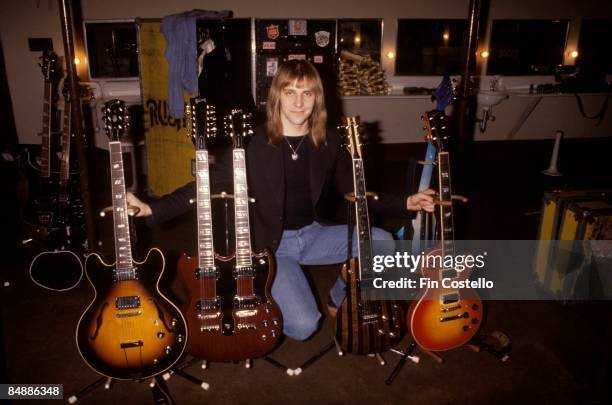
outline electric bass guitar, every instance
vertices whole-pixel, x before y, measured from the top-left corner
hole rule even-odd
[[[37,178],[29,185],[28,200],[25,205],[23,214],[25,223],[24,229],[26,238],[44,239],[50,231],[58,227],[58,217],[56,207],[56,189],[57,185],[52,176],[52,132],[54,120],[55,90],[57,67],[57,55],[51,52],[44,52],[39,64],[44,77],[44,91],[43,108],[41,138],[41,146],[40,165],[37,167],[30,162],[30,156],[28,151],[27,161],[34,170],[33,176]]]
[[[468,280],[471,270],[468,266],[464,270],[443,266],[448,262],[444,258],[455,254],[451,184],[449,152],[445,149],[444,142],[447,138],[446,127],[446,118],[443,111],[434,110],[423,114],[423,119],[426,124],[428,142],[436,143],[438,174],[438,217],[440,241],[439,246],[425,253],[431,260],[426,260],[432,267],[423,266],[420,270],[423,276],[431,281],[427,286],[433,286],[420,291],[416,299],[410,305],[407,317],[407,322],[416,343],[423,348],[430,351],[444,351],[464,345],[476,334],[482,321],[483,313],[483,304],[474,289],[444,288],[442,279],[448,279],[445,283]]]
[[[70,177],[71,125],[71,110],[72,103],[69,97],[67,81],[65,79],[63,91],[64,102],[62,130],[60,134],[60,166],[58,196],[56,201],[57,223],[58,227],[49,231],[44,243],[46,249],[33,258],[29,270],[31,279],[38,285],[56,291],[63,291],[71,289],[79,283],[83,274],[83,267],[80,258],[84,252],[83,244],[86,238],[84,227],[83,208],[80,201],[76,179]]]
[[[346,283],[346,297],[339,309],[336,316],[335,335],[336,341],[343,350],[350,353],[359,354],[381,353],[390,347],[398,343],[404,330],[404,313],[400,304],[395,301],[380,301],[372,299],[372,291],[373,271],[370,267],[372,260],[372,246],[361,145],[360,132],[360,117],[343,117],[343,127],[345,131],[347,147],[352,158],[354,187],[355,215],[357,242],[357,256],[349,259],[342,267],[341,274]]]
[[[84,361],[96,372],[117,379],[144,379],[163,372],[173,366],[179,359],[184,351],[187,337],[186,323],[179,309],[159,291],[159,282],[164,269],[165,258],[158,248],[151,248],[143,261],[137,261],[132,258],[132,249],[125,187],[123,159],[120,138],[126,127],[126,107],[121,100],[111,100],[105,104],[105,115],[106,131],[110,138],[109,144],[112,200],[114,227],[115,263],[109,263],[97,254],[90,254],[85,261],[86,274],[95,291],[95,296],[79,320],[76,332],[77,347]]]

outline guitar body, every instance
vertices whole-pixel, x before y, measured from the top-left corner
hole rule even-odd
[[[28,188],[28,199],[25,203],[22,211],[23,223],[23,233],[24,239],[32,238],[43,244],[50,250],[69,244],[78,245],[82,243],[85,236],[83,206],[79,196],[78,178],[74,177],[69,180],[68,185],[72,198],[62,202],[57,196],[59,188],[58,180],[54,177],[41,177],[30,180]],[[66,232],[61,229],[67,226],[71,226],[73,232]],[[59,235],[64,235],[62,240],[58,239]]]
[[[363,354],[380,353],[397,344],[401,337],[404,330],[404,313],[400,303],[393,301],[362,301],[358,277],[358,259],[353,257],[344,264],[341,271],[342,276],[346,283],[347,296],[336,314],[335,336],[337,342],[344,351],[355,354]]]
[[[53,197],[57,192],[58,188],[57,181],[50,177],[41,177],[30,180],[28,188],[28,199],[24,206],[22,215],[25,223],[24,230],[25,236],[38,239],[45,238],[51,231],[60,227],[61,223],[58,212],[58,205],[57,198]]]
[[[36,255],[33,259],[30,265],[29,272],[31,279],[39,286],[56,291],[64,291],[72,289],[79,283],[82,278],[83,272],[83,266],[78,255],[69,250],[57,250],[55,251],[44,251]]]
[[[275,274],[274,257],[267,250],[259,254],[252,254],[254,276],[252,281],[256,299],[244,301],[241,305],[234,297],[241,295],[241,283],[248,281],[235,276],[235,256],[227,257],[217,256],[215,262],[217,276],[205,277],[195,276],[198,272],[198,260],[184,254],[179,260],[178,271],[188,291],[188,301],[184,308],[184,312],[189,332],[187,351],[195,357],[211,361],[236,361],[261,357],[273,350],[278,343],[282,332],[282,317],[279,309],[271,297],[271,287]]]
[[[85,362],[96,372],[117,379],[144,379],[163,372],[171,367],[178,361],[184,351],[187,335],[184,319],[178,308],[159,291],[158,284],[166,262],[161,251],[153,247],[148,253],[144,262],[133,261],[136,274],[136,279],[115,281],[115,264],[107,264],[98,254],[91,254],[86,259],[85,266],[86,274],[95,291],[95,297],[80,318],[76,332],[76,340],[78,349]]]
[[[483,305],[477,293],[472,289],[443,288],[440,269],[434,268],[421,268],[423,277],[437,282],[438,288],[427,288],[420,291],[417,299],[411,303],[407,317],[407,322],[416,343],[425,349],[431,351],[444,351],[459,347],[469,342],[479,329],[483,315]],[[467,268],[460,272],[456,272],[457,276],[452,278],[453,282],[462,282],[469,279],[471,269]],[[439,256],[443,254],[441,249],[431,251],[428,256]]]

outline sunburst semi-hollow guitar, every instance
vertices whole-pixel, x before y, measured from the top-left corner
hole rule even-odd
[[[442,279],[450,279],[446,282],[463,281],[468,279],[471,271],[468,267],[460,271],[454,268],[447,268],[443,266],[425,267],[420,268],[423,277],[436,282],[437,288],[424,288],[410,305],[407,317],[407,322],[416,343],[424,349],[432,351],[444,351],[464,345],[476,334],[482,321],[483,313],[482,303],[476,292],[472,289],[443,288]],[[446,119],[443,111],[434,110],[423,114],[423,119],[426,124],[428,141],[437,143],[439,210],[439,228],[440,242],[437,247],[427,252],[427,256],[442,259],[455,253],[449,152],[444,149],[444,142],[447,138],[446,129]],[[430,260],[431,264],[435,264],[436,260]],[[443,264],[446,260],[437,260]]]
[[[390,347],[398,343],[404,330],[404,313],[399,303],[395,301],[384,301],[374,300],[371,296],[372,289],[366,286],[371,285],[374,273],[367,267],[371,265],[372,249],[371,234],[368,211],[359,124],[361,119],[357,116],[343,118],[343,126],[346,136],[346,143],[352,158],[354,186],[355,212],[357,243],[357,256],[350,259],[343,265],[341,272],[343,278],[346,282],[347,295],[336,315],[336,341],[342,349],[350,353],[361,354],[381,353]]]
[[[108,263],[97,254],[91,254],[86,258],[85,267],[87,276],[95,291],[95,296],[79,320],[76,332],[77,347],[85,362],[98,373],[117,379],[144,379],[160,373],[170,368],[181,356],[185,348],[187,336],[186,323],[179,309],[159,291],[159,281],[164,270],[165,260],[161,250],[152,248],[141,263],[133,259],[124,178],[123,161],[120,138],[125,128],[126,109],[123,101],[113,100],[105,104],[106,131],[110,138],[109,146],[115,244],[115,263]]]
[[[183,256],[179,263],[179,271],[189,290],[190,299],[185,311],[190,334],[188,350],[193,356],[210,361],[236,361],[260,357],[268,353],[278,344],[282,331],[282,316],[271,296],[271,287],[275,272],[273,255],[269,252],[253,253],[251,249],[246,165],[244,143],[245,137],[251,133],[248,115],[239,110],[233,110],[225,119],[226,132],[230,134],[234,143],[233,156],[235,231],[235,255],[227,257],[214,255],[211,220],[207,154],[202,135],[193,135],[197,138],[196,147],[198,238],[198,258]],[[189,110],[197,116],[202,104]]]

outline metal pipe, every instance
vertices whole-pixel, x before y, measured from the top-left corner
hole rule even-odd
[[[69,0],[58,0],[60,11],[60,21],[62,29],[67,75],[71,97],[72,109],[72,127],[75,134],[79,164],[79,173],[81,196],[84,207],[84,212],[87,235],[88,251],[90,251],[97,246],[97,241],[89,188],[89,180],[86,148],[84,136],[82,113],[82,107],[76,79],[76,69],[74,63],[74,45],[73,38],[71,9]]]
[[[468,138],[469,123],[468,122],[468,103],[470,95],[471,79],[471,74],[473,70],[475,55],[477,46],[480,10],[481,6],[480,0],[470,0],[468,16],[468,33],[467,42],[462,59],[463,63],[460,90],[459,104],[457,114],[458,134],[462,141]]]

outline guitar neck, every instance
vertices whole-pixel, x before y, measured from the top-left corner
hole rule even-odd
[[[40,172],[41,177],[48,178],[51,176],[51,170],[50,166],[51,156],[51,112],[52,102],[51,98],[52,88],[52,82],[45,79],[43,107],[41,141],[41,155]]]
[[[359,279],[363,281],[364,277],[363,272],[371,262],[372,247],[371,242],[371,234],[368,211],[365,180],[363,165],[363,160],[360,158],[353,158],[353,175],[355,195],[355,218],[357,238],[357,244],[359,263]],[[371,275],[371,271],[366,274]]]
[[[442,243],[443,253],[445,255],[454,255],[454,234],[453,217],[452,198],[451,183],[449,152],[438,152],[439,176],[439,196],[441,203],[439,206],[440,210],[440,235]]]
[[[233,150],[234,193],[235,224],[236,246],[236,265],[238,268],[243,267],[249,267],[252,265],[251,254],[250,228],[249,219],[248,192],[246,171],[245,150],[241,148],[237,148]]]
[[[60,141],[61,152],[60,173],[59,184],[60,188],[59,193],[59,198],[60,202],[67,202],[67,185],[69,177],[70,144],[71,132],[71,102],[66,102],[64,106],[63,119],[63,123]]]
[[[199,265],[201,269],[209,269],[214,267],[214,249],[212,227],[211,200],[210,188],[209,171],[208,151],[204,150],[196,150],[196,177],[197,199],[198,247]]]
[[[122,149],[120,141],[111,141],[109,145],[110,156],[111,186],[113,209],[115,247],[116,267],[118,280],[124,280],[135,279],[135,271],[132,264],[132,258],[129,219],[127,208]]]

